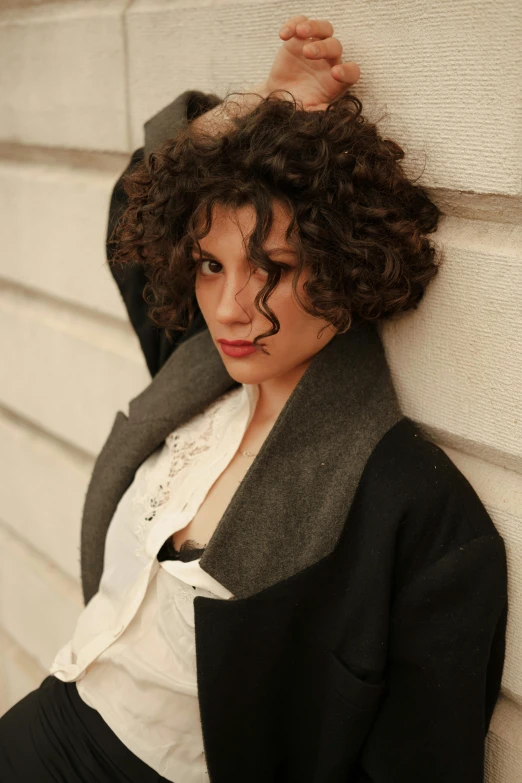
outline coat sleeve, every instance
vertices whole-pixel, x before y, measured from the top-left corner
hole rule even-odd
[[[195,90],[187,90],[163,109],[147,121],[144,126],[144,146],[137,149],[133,154],[126,168],[117,181],[111,194],[106,237],[106,255],[110,270],[125,305],[132,326],[137,334],[144,357],[151,376],[155,375],[170,355],[184,340],[188,339],[206,326],[194,295],[194,306],[195,318],[190,328],[184,332],[170,331],[172,342],[167,339],[164,332],[154,325],[148,316],[148,307],[143,297],[143,291],[148,280],[142,265],[112,265],[110,262],[114,255],[114,245],[110,241],[119,219],[125,211],[128,202],[123,185],[124,178],[136,164],[144,160],[161,143],[172,136],[188,122],[222,102],[215,94],[208,94]]]
[[[485,740],[493,710],[500,691],[504,660],[507,613],[507,571],[504,541],[498,533],[483,535],[452,549],[413,576],[395,598],[391,618],[387,680],[384,698],[361,751],[359,769],[353,781],[361,783],[483,783]]]

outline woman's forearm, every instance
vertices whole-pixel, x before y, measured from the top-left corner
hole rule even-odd
[[[191,124],[194,129],[205,133],[217,133],[224,129],[230,122],[230,116],[235,115],[240,115],[253,109],[260,101],[262,97],[266,97],[269,93],[265,83],[260,83],[246,90],[247,94],[242,93],[231,95],[230,102],[224,101],[217,106],[194,119]]]

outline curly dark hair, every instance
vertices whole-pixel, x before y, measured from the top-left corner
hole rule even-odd
[[[270,259],[262,247],[272,227],[274,198],[284,205],[290,217],[285,239],[298,257],[291,287],[306,313],[328,320],[340,333],[363,321],[387,319],[417,307],[439,266],[434,248],[426,235],[435,230],[441,213],[423,188],[407,177],[400,163],[405,153],[397,143],[380,135],[376,125],[362,116],[362,102],[348,91],[332,101],[324,111],[308,111],[285,89],[265,96],[247,113],[233,112],[228,124],[213,134],[194,129],[190,123],[131,169],[122,182],[129,202],[110,240],[117,245],[111,263],[143,263],[148,282],[142,295],[150,306],[149,318],[168,335],[168,329],[185,330],[194,319],[195,278],[201,259],[193,258],[193,250],[201,251],[199,241],[210,231],[214,203],[233,210],[249,203],[255,210],[256,224],[249,238],[247,255],[251,269],[261,268],[268,273],[266,283],[255,297],[256,307],[272,322],[272,330],[256,337],[254,342],[278,332],[281,325],[266,302],[286,267]],[[309,301],[302,301],[297,290],[297,280],[305,267],[310,275],[302,287]],[[226,98],[227,112],[232,103],[230,94]]]

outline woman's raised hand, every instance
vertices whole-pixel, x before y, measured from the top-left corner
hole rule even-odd
[[[305,110],[325,110],[331,101],[358,81],[360,74],[359,66],[353,61],[342,63],[342,43],[333,36],[333,27],[329,21],[310,19],[303,15],[296,15],[286,21],[278,34],[284,42],[278,51],[267,79],[254,86],[243,94],[235,95],[231,106],[229,101],[225,101],[193,120],[191,124],[194,129],[212,133],[219,133],[229,124],[229,112],[241,114],[255,107],[261,98],[276,90],[288,90],[302,105]],[[313,53],[309,47],[318,46],[318,54]],[[277,95],[282,99],[289,98],[284,92]]]
[[[269,75],[264,85],[268,91],[283,89],[289,90],[296,99],[301,101],[305,110],[325,110],[329,103],[340,94],[344,93],[349,87],[357,82],[360,76],[360,69],[354,61],[342,62],[342,43],[333,36],[333,25],[326,19],[309,19],[303,15],[296,15],[285,21],[278,35],[284,42],[277,53]]]

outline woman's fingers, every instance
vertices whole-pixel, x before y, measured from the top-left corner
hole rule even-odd
[[[299,37],[304,38],[308,37],[327,38],[331,37],[333,34],[333,25],[327,20],[308,20],[303,22],[299,22],[296,26],[296,33]]]
[[[342,44],[338,39],[333,37],[334,28],[327,19],[310,19],[304,15],[296,15],[287,19],[279,33],[280,38],[286,41],[295,36],[301,40],[310,39],[310,42],[304,45],[302,51],[305,56],[311,60],[326,59],[339,61],[332,66],[331,76],[344,84],[352,85],[356,83],[360,77],[360,70],[358,65],[352,61],[344,63],[340,61],[342,56],[343,48]]]
[[[344,84],[353,85],[359,80],[361,74],[359,66],[354,61],[338,64],[333,67],[331,71],[331,76]]]
[[[303,53],[308,57],[312,59],[319,59],[323,58],[328,59],[335,59],[341,57],[343,49],[341,42],[335,38],[328,38],[325,40],[317,40],[312,43],[306,44],[303,48]]]
[[[296,26],[301,22],[306,22],[308,18],[304,15],[295,15],[286,21],[280,30],[279,34],[284,40],[288,40],[296,34]]]
[[[328,20],[324,19],[317,20],[313,19],[309,19],[303,15],[296,15],[286,21],[279,33],[279,34],[285,41],[294,36],[301,38],[315,37],[318,38],[330,38],[333,34],[333,26]]]

